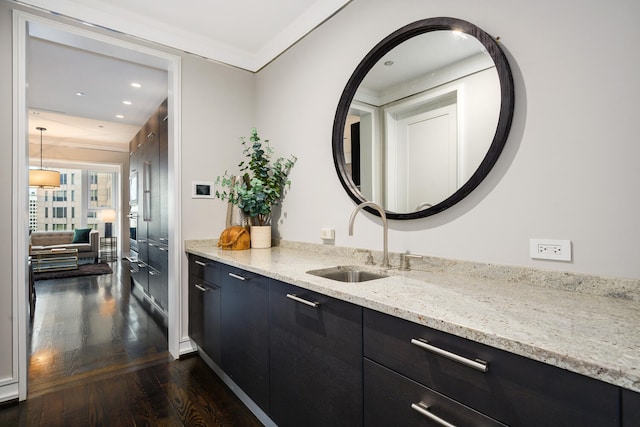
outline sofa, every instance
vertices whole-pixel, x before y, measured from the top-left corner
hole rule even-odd
[[[82,230],[74,230],[70,231],[37,231],[31,232],[30,239],[30,254],[36,250],[44,250],[57,248],[78,249],[78,260],[84,260],[91,259],[92,262],[97,262],[99,255],[99,232],[95,230],[88,231],[88,239],[81,239],[83,236]],[[74,244],[74,236],[77,241],[79,236],[81,241]],[[88,243],[83,241],[88,240]]]

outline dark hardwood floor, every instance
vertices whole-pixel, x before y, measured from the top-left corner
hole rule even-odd
[[[36,308],[32,323],[28,399],[18,404],[0,407],[0,426],[257,426],[261,424],[197,355],[175,362],[167,351],[167,332],[162,322],[150,315],[139,298],[131,294],[127,261],[110,263],[115,273],[108,275],[36,281]]]

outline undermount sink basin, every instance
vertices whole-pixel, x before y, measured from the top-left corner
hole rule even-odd
[[[349,282],[353,283],[362,282],[389,277],[383,274],[366,270],[356,266],[337,266],[328,268],[307,271],[307,273],[313,275],[341,282]]]

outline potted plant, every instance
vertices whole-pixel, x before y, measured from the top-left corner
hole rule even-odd
[[[241,140],[244,148],[243,154],[249,159],[238,164],[243,177],[236,181],[233,176],[227,172],[216,179],[216,187],[221,186],[222,190],[216,188],[215,197],[229,202],[239,207],[245,215],[251,219],[251,246],[255,248],[267,248],[271,246],[271,214],[273,206],[279,204],[284,196],[285,189],[290,186],[289,174],[297,159],[294,155],[286,159],[281,157],[272,162],[273,151],[269,144],[269,140],[264,140],[264,145],[254,127],[248,140],[241,136]],[[262,236],[262,242],[258,241]]]

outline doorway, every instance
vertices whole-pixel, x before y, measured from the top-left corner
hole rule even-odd
[[[13,216],[14,220],[12,239],[16,252],[13,262],[14,280],[14,292],[19,319],[28,319],[27,286],[28,229],[22,225],[28,223],[28,189],[27,174],[29,154],[27,137],[28,131],[28,105],[26,93],[27,79],[27,43],[29,35],[29,25],[34,24],[48,27],[71,37],[80,37],[87,41],[108,48],[109,52],[116,51],[127,52],[131,55],[149,61],[149,65],[164,69],[168,75],[167,91],[172,119],[170,123],[168,141],[169,174],[173,177],[168,187],[169,203],[168,217],[170,224],[179,224],[180,212],[179,202],[180,198],[179,130],[180,124],[180,77],[181,59],[177,56],[129,42],[111,35],[102,29],[96,30],[85,28],[79,23],[56,17],[54,19],[16,10],[14,14],[14,47],[13,51],[15,95],[13,101],[15,114],[13,123],[14,137],[14,164],[19,172],[14,184]],[[176,359],[179,355],[179,337],[181,332],[180,297],[180,259],[179,247],[176,243],[181,241],[179,227],[171,226],[170,231],[169,283],[175,284],[169,287],[168,310],[168,346],[170,354]],[[14,343],[14,364],[18,379],[19,399],[24,400],[27,394],[27,360],[29,353],[27,346],[29,321],[17,322]]]

